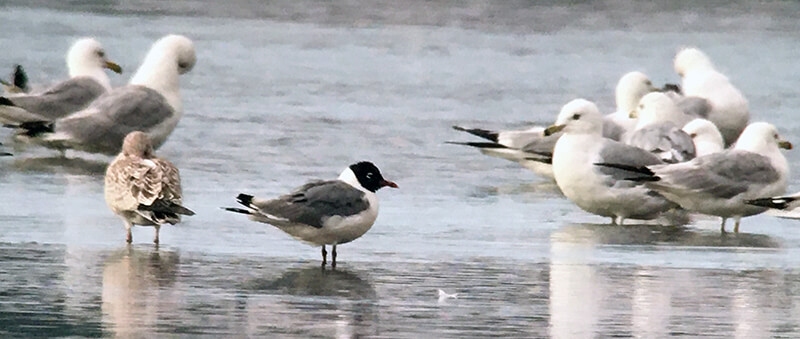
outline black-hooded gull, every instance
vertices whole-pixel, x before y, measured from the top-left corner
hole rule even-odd
[[[336,246],[355,240],[367,232],[373,226],[378,214],[378,199],[375,192],[385,186],[397,188],[396,184],[383,178],[378,168],[370,162],[360,162],[347,167],[336,180],[324,181],[312,181],[296,189],[290,193],[271,200],[257,198],[246,194],[238,194],[237,201],[247,208],[223,208],[226,210],[250,215],[250,219],[273,225],[297,239],[322,248],[322,266],[326,265],[327,257],[326,245],[332,245],[332,267],[336,266]]]

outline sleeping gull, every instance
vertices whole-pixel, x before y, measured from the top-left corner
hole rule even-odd
[[[654,155],[644,150],[602,137],[602,117],[595,104],[583,99],[575,99],[563,107],[554,126],[548,127],[547,134],[563,130],[563,134],[556,144],[553,156],[553,168],[557,184],[566,197],[587,212],[611,218],[612,224],[623,223],[625,218],[642,219],[653,219],[676,206],[660,195],[636,182],[625,180],[625,172],[617,169],[595,166],[594,163],[611,162],[628,164],[632,166],[645,166],[663,163]]]
[[[631,117],[637,118],[637,124],[635,130],[631,132],[627,144],[646,150],[656,155],[663,161],[667,163],[674,163],[687,161],[695,157],[695,147],[691,137],[680,128],[688,118],[666,94],[658,92],[653,92],[644,96],[635,110],[631,113]]]
[[[296,189],[290,193],[271,200],[260,199],[246,194],[239,194],[236,200],[247,208],[224,208],[225,210],[251,215],[249,219],[273,225],[295,238],[313,245],[322,247],[322,266],[326,266],[327,256],[325,245],[332,245],[332,267],[336,267],[336,245],[352,241],[360,237],[370,229],[377,218],[378,210],[377,190],[387,186],[397,188],[396,184],[383,178],[378,168],[370,162],[365,161],[351,165],[342,172],[338,179],[326,181],[312,181]]]
[[[126,242],[132,243],[131,227],[135,225],[154,226],[155,230],[154,243],[158,244],[160,226],[166,223],[173,225],[181,221],[180,215],[195,215],[192,211],[182,206],[182,195],[179,171],[171,162],[155,156],[152,143],[145,133],[136,131],[129,134],[125,137],[121,152],[108,167],[105,176],[104,194],[106,202],[113,212],[123,219],[127,233]]]
[[[716,125],[723,136],[726,145],[731,145],[739,136],[749,121],[749,113],[748,102],[737,88],[733,86],[727,77],[716,70],[708,57],[703,52],[696,48],[685,48],[678,52],[674,60],[675,71],[682,77],[682,92],[687,97],[697,97],[708,100],[707,104],[711,107],[706,117]]]
[[[640,181],[645,181],[646,185],[687,210],[722,218],[721,231],[725,233],[725,223],[728,218],[735,218],[734,232],[738,233],[741,218],[765,212],[766,208],[745,204],[746,200],[779,195],[785,193],[789,171],[788,162],[778,148],[791,149],[791,143],[782,140],[773,125],[762,122],[749,124],[733,148],[694,159],[688,162],[664,165],[639,166],[619,165],[615,161],[605,160],[603,165],[631,171],[631,178]]]
[[[183,112],[179,85],[179,76],[188,72],[194,67],[196,60],[194,45],[190,39],[179,35],[168,35],[155,42],[146,56],[144,61],[128,85],[113,90],[98,98],[86,109],[60,119],[20,124],[19,139],[29,139],[46,147],[63,150],[71,148],[93,153],[116,154],[120,149],[126,135],[133,131],[142,131],[148,133],[155,148],[161,147],[177,124]]]
[[[718,152],[724,151],[724,141],[717,127],[709,120],[697,118],[683,126],[682,130],[691,137],[695,147],[696,155],[698,157]]]
[[[118,73],[122,72],[120,66],[108,60],[102,46],[97,40],[90,38],[83,38],[73,44],[67,55],[67,64],[69,71],[70,79],[61,82],[40,93],[0,97],[0,121],[9,124],[16,124],[28,122],[57,119],[86,108],[90,103],[101,95],[111,90],[111,83],[104,70],[106,68]]]
[[[605,115],[603,123],[603,131],[605,136],[617,141],[623,141],[627,139],[628,133],[632,131],[636,124],[636,120],[629,117],[630,113],[635,110],[641,98],[647,94],[657,90],[652,84],[651,80],[642,72],[635,71],[624,74],[619,80],[615,89],[615,100],[617,107],[617,111],[613,113]]]

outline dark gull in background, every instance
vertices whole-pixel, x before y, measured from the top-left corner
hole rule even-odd
[[[637,121],[636,128],[630,133],[626,143],[653,153],[666,163],[674,163],[687,161],[695,157],[695,147],[691,137],[680,128],[684,125],[688,118],[666,94],[658,92],[653,92],[644,96],[635,110],[631,114]]]
[[[749,111],[748,102],[742,94],[730,81],[725,75],[717,71],[707,55],[696,48],[684,48],[678,52],[674,60],[674,69],[682,78],[682,91],[684,96],[701,98],[707,100],[706,104],[700,101],[691,105],[707,105],[710,109],[707,113],[707,119],[715,124],[724,138],[726,146],[733,144],[747,125],[749,120]]]
[[[674,164],[641,166],[622,165],[610,160],[604,160],[602,165],[630,171],[629,177],[635,180],[645,182],[647,186],[689,211],[722,217],[721,231],[725,233],[725,223],[728,218],[735,218],[734,232],[738,232],[741,218],[765,212],[766,208],[748,205],[746,201],[764,197],[778,196],[786,191],[789,168],[788,163],[779,148],[791,149],[791,143],[782,140],[774,126],[764,122],[749,124],[733,148],[694,159],[688,162]]]
[[[195,215],[192,211],[182,206],[182,192],[179,171],[171,162],[155,156],[153,146],[149,138],[145,133],[136,131],[125,137],[121,152],[108,167],[105,176],[104,194],[106,202],[112,211],[124,220],[126,231],[126,241],[131,244],[132,240],[131,228],[135,225],[150,226],[155,226],[154,243],[158,244],[160,226],[168,223],[173,225],[181,221],[181,215]]]
[[[111,90],[111,83],[104,69],[109,69],[118,73],[122,72],[120,66],[108,60],[102,46],[97,40],[90,38],[83,38],[74,43],[67,54],[67,62],[70,78],[51,87],[40,93],[0,97],[0,122],[7,124],[16,124],[57,119],[86,108],[90,103],[103,94]]]
[[[238,194],[237,201],[247,208],[223,208],[229,211],[251,215],[249,219],[273,225],[295,238],[313,245],[322,247],[322,267],[326,265],[327,257],[325,245],[332,245],[332,267],[336,266],[336,246],[358,239],[371,228],[378,215],[378,199],[375,192],[385,186],[397,188],[396,184],[383,178],[378,168],[370,162],[360,162],[350,166],[342,172],[337,180],[323,181],[312,181],[296,189],[290,193],[271,200],[257,198],[246,194]]]
[[[22,66],[18,64],[15,64],[12,72],[10,75],[9,80],[0,79],[0,84],[2,84],[6,94],[4,95],[24,95],[30,91],[28,84],[28,78],[27,74]]]
[[[594,164],[605,162],[625,163],[631,166],[643,166],[661,164],[661,160],[653,154],[639,148],[602,137],[603,119],[595,104],[584,99],[576,99],[563,106],[555,125],[547,128],[546,133],[550,134],[563,130],[563,134],[556,144],[553,156],[553,169],[557,185],[568,199],[587,212],[611,218],[612,224],[622,224],[627,218],[648,220],[660,217],[662,213],[677,206],[641,183],[627,180],[625,171],[612,168],[605,168]]]
[[[724,150],[724,141],[722,136],[716,126],[709,120],[697,118],[683,126],[682,130],[689,135],[693,142],[695,147],[696,157],[698,157],[722,151]]]
[[[86,109],[60,119],[20,124],[17,135],[20,139],[37,143],[46,147],[60,150],[75,149],[93,153],[101,153],[111,155],[118,153],[127,134],[133,131],[147,132],[155,148],[161,147],[177,124],[183,113],[179,82],[179,76],[188,72],[194,67],[196,60],[194,45],[190,39],[179,35],[168,35],[155,42],[129,84],[106,93],[98,98]]]

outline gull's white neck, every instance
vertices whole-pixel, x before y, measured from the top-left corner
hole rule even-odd
[[[110,80],[103,68],[99,66],[95,65],[71,64],[68,65],[70,78],[80,77],[84,76],[92,78],[102,85],[107,91],[111,91],[111,85]]]
[[[173,52],[162,49],[158,50],[151,50],[146,57],[144,61],[132,78],[129,83],[132,85],[139,85],[147,87],[156,91],[163,95],[172,108],[173,108],[178,116],[182,113],[182,102],[180,93],[179,78],[179,74],[176,61],[177,57]]]
[[[346,183],[364,192],[369,193],[373,193],[361,186],[353,171],[349,167],[342,171],[337,179]]]

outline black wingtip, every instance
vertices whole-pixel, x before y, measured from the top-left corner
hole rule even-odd
[[[494,149],[509,148],[501,144],[490,142],[461,142],[451,141],[447,141],[444,143],[449,144],[460,145],[473,147],[478,148],[492,148]]]
[[[625,180],[646,182],[650,182],[659,181],[661,178],[655,175],[655,173],[646,166],[634,166],[621,164],[607,163],[594,163],[594,165],[599,166],[614,168],[639,174],[644,176],[625,178]]]
[[[786,209],[790,203],[796,200],[796,198],[790,197],[781,197],[777,198],[764,198],[751,200],[747,200],[744,202],[751,205],[778,209]]]
[[[5,106],[16,106],[11,100],[6,97],[0,97],[0,105]]]
[[[238,208],[228,207],[221,207],[221,209],[232,212],[244,214],[252,214],[250,210]]]
[[[25,122],[18,125],[16,127],[24,130],[21,134],[31,137],[34,137],[46,133],[54,133],[54,122],[50,121],[32,121],[30,122]]]
[[[252,203],[252,201],[254,197],[251,195],[240,193],[236,198],[237,202],[245,206],[250,207]]]
[[[485,139],[495,142],[497,142],[499,134],[496,132],[483,129],[475,128],[469,128],[458,126],[452,126],[454,130],[463,131]]]

